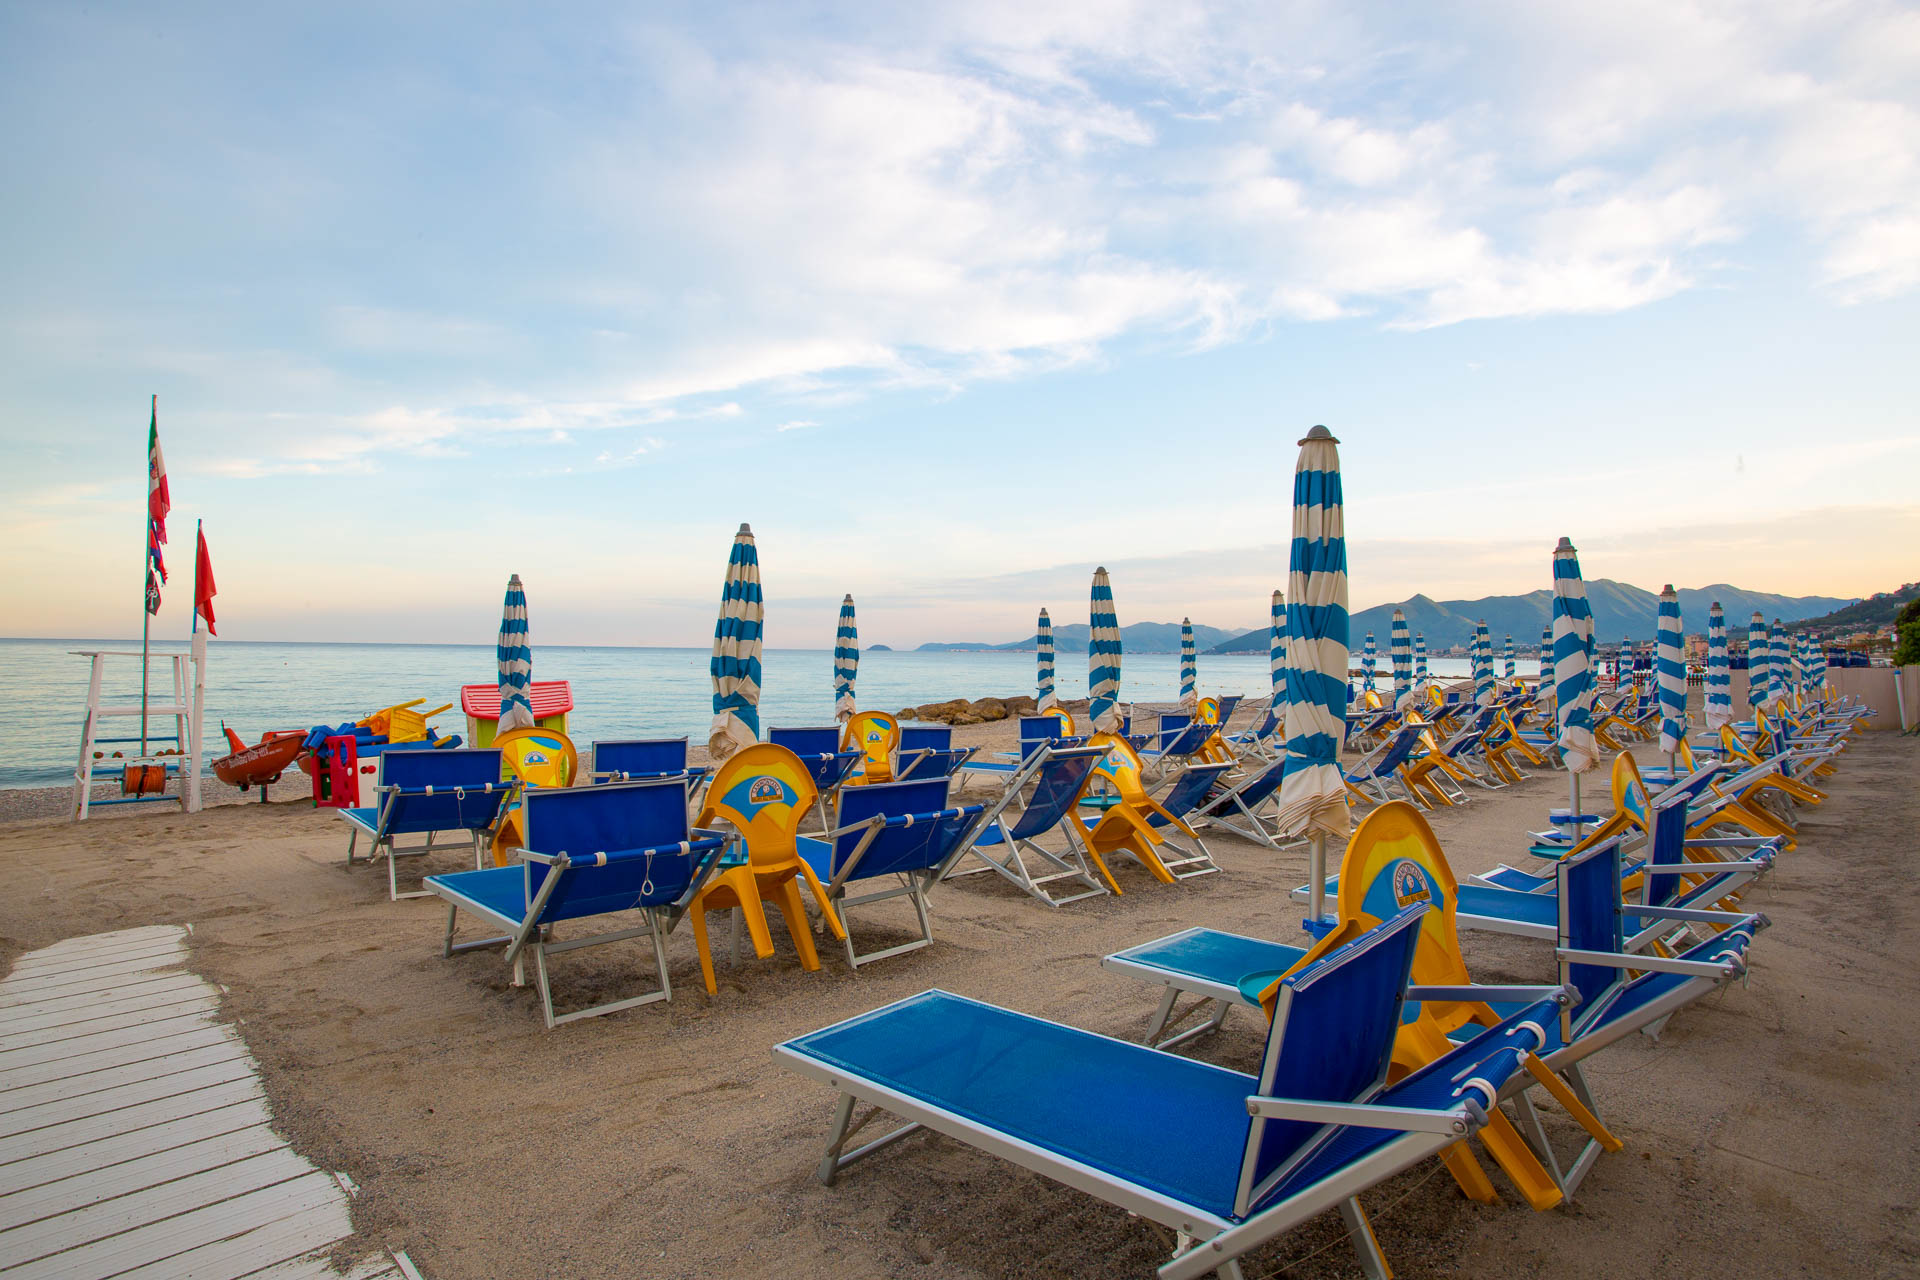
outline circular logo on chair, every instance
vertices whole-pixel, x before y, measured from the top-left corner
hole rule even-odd
[[[1411,861],[1402,860],[1395,863],[1391,873],[1392,891],[1396,907],[1403,909],[1415,903],[1432,901],[1433,896],[1430,885],[1423,869]]]
[[[798,794],[780,778],[769,775],[757,775],[741,780],[722,797],[722,802],[750,821],[763,809],[777,805],[792,805],[798,802]]]

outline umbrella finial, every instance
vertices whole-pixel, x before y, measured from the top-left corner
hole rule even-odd
[[[1669,583],[1664,586],[1662,594],[1672,594],[1676,592],[1673,584]]]
[[[1310,429],[1305,437],[1296,442],[1300,445],[1305,445],[1311,441],[1325,441],[1335,444],[1341,443],[1325,426],[1317,424]]]
[[[1103,566],[1097,566],[1095,570],[1096,574],[1103,574],[1107,572],[1106,568]]]
[[[850,604],[853,602],[853,598],[849,592],[843,597],[843,604]]]
[[[751,530],[750,525],[746,522],[742,522],[736,536],[751,536]]]
[[[1561,536],[1556,547],[1556,552],[1562,551],[1573,552],[1575,549],[1568,536]]]
[[[1190,625],[1190,618],[1186,617],[1183,617],[1183,625]]]

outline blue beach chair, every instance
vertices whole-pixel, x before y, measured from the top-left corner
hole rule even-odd
[[[1558,1007],[1546,1000],[1391,1085],[1387,1078],[1424,905],[1417,904],[1281,982],[1258,1075],[1235,1072],[938,991],[926,992],[774,1047],[777,1062],[840,1093],[818,1179],[831,1185],[841,1170],[921,1128],[933,1129],[1177,1232],[1174,1256],[1158,1273],[1173,1280],[1213,1273],[1237,1280],[1241,1255],[1329,1209],[1340,1209],[1370,1275],[1386,1275],[1386,1265],[1357,1197],[1380,1182],[1431,1157],[1477,1130]],[[905,1125],[846,1151],[861,1103],[904,1119]]]
[[[1157,749],[1142,749],[1138,754],[1145,760],[1156,777],[1164,777],[1171,768],[1195,763],[1218,731],[1217,725],[1183,716],[1162,715]],[[1171,726],[1168,721],[1178,721]]]
[[[953,862],[966,849],[986,813],[985,805],[947,808],[949,780],[944,776],[851,788],[843,795],[837,829],[825,839],[799,838],[795,845],[824,887],[822,910],[836,912],[849,965],[853,967],[930,945],[932,934],[927,895]],[[864,954],[856,952],[847,908],[903,896],[910,898],[918,918],[921,935],[913,941]],[[890,877],[895,882],[877,890],[868,884]],[[849,891],[853,886],[867,888],[856,896]]]
[[[524,986],[524,958],[531,951],[546,1027],[671,998],[664,941],[718,863],[729,840],[718,832],[689,829],[686,778],[677,777],[579,788],[532,790],[524,798],[527,847],[519,850],[520,864],[427,877],[427,888],[450,904],[443,953],[447,956],[504,943],[516,986]],[[658,989],[555,1016],[547,960],[548,955],[644,936],[651,939]],[[604,916],[621,916],[633,923],[609,931],[557,942],[557,925]],[[508,931],[507,935],[456,944],[452,939],[462,910]]]
[[[1403,770],[1419,747],[1421,736],[1428,728],[1422,723],[1416,721],[1396,727],[1379,743],[1368,751],[1352,768],[1342,772],[1348,790],[1364,800],[1379,804],[1402,798],[1418,803],[1418,798],[1403,777]]]
[[[501,781],[502,752],[494,748],[465,748],[441,750],[388,751],[381,753],[375,806],[340,810],[351,831],[346,863],[355,865],[357,840],[363,835],[371,839],[367,862],[384,857],[388,866],[390,899],[427,896],[431,890],[398,891],[396,858],[425,855],[433,850],[435,835],[460,832],[472,843],[476,867],[482,866],[488,836],[516,784]],[[401,846],[400,838],[424,836],[423,843]]]
[[[958,856],[943,874],[949,879],[992,870],[1040,901],[1055,907],[1119,889],[1102,863],[1090,862],[1072,821],[1076,804],[1106,752],[1101,746],[1059,746],[1043,742],[1020,766],[997,799],[988,805],[977,834],[962,851],[975,857],[981,865],[961,865]],[[1065,848],[1054,852],[1039,843],[1040,838],[1058,831],[1065,842]],[[1064,881],[1080,886],[1079,891],[1057,896],[1047,886]]]
[[[1284,708],[1275,699],[1270,705],[1257,725],[1246,733],[1228,735],[1226,741],[1239,753],[1252,755],[1265,759],[1274,759],[1283,748],[1284,738]]]
[[[767,740],[794,753],[806,768],[820,796],[816,811],[823,833],[830,829],[831,817],[840,792],[862,760],[864,754],[857,749],[840,750],[841,729],[837,726],[769,727]]]
[[[1046,746],[1081,746],[1086,742],[1085,736],[1073,736],[1066,733],[1063,719],[1050,713],[1020,718],[1018,723],[1019,747],[1016,751],[996,752],[993,760],[970,760],[959,767],[962,773],[996,775],[1009,778],[1021,772],[1037,751]]]
[[[1283,757],[1273,761],[1231,787],[1217,788],[1194,809],[1195,820],[1210,827],[1217,826],[1275,849],[1281,849],[1301,844],[1306,837],[1300,835],[1288,836],[1279,829],[1277,818],[1277,800],[1285,764]],[[1271,808],[1276,812],[1262,813]]]
[[[589,775],[594,782],[643,780],[688,774],[690,779],[703,778],[708,772],[705,766],[688,766],[688,738],[683,736],[675,738],[597,741],[592,744]]]
[[[900,744],[897,755],[896,778],[900,780],[949,779],[979,748],[953,747],[951,726],[902,726]]]

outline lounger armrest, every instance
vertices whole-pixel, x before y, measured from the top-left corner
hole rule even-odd
[[[1711,909],[1663,906],[1645,906],[1629,903],[1623,909],[1625,914],[1641,917],[1717,925],[1732,927],[1743,922],[1753,921],[1762,926],[1770,923],[1763,913],[1731,912]]]
[[[1406,993],[1409,1000],[1428,1002],[1469,1002],[1531,1004],[1543,1001],[1551,1001],[1564,1008],[1572,1007],[1577,1001],[1577,994],[1571,988],[1562,986],[1509,985],[1489,985],[1469,984],[1460,986],[1409,986]]]
[[[1371,1106],[1364,1104],[1325,1102],[1254,1095],[1246,1099],[1248,1114],[1254,1117],[1442,1135],[1466,1135],[1486,1123],[1486,1112],[1469,1099],[1460,1108],[1448,1110]]]
[[[676,770],[641,772],[633,772],[621,770],[596,771],[589,775],[594,783],[613,781],[636,781],[666,779],[684,776],[689,770]]]
[[[1780,837],[1746,836],[1745,837],[1707,838],[1696,838],[1683,840],[1683,846],[1689,848],[1761,848],[1780,845]]]
[[[1556,958],[1566,963],[1604,966],[1612,968],[1669,973],[1685,976],[1724,979],[1740,976],[1745,967],[1731,958],[1720,961],[1694,961],[1667,957],[1562,948],[1556,948]]]
[[[1739,860],[1704,860],[1673,863],[1647,863],[1643,869],[1648,876],[1663,878],[1694,875],[1712,875],[1735,870],[1768,870],[1774,866],[1774,858],[1762,858]]]

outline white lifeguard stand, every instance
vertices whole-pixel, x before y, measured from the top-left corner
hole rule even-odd
[[[157,690],[148,693],[144,670],[142,702],[103,706],[102,691],[107,659],[143,659],[141,651],[71,651],[91,661],[88,697],[75,775],[74,820],[84,820],[93,806],[106,805],[178,802],[188,814],[201,809],[202,731],[205,685],[205,632],[195,630],[191,652],[151,654],[151,659],[169,663],[172,675],[171,701],[157,701],[165,695]],[[164,788],[157,794],[124,795],[106,800],[92,799],[96,746],[130,744],[138,746],[134,753],[112,761],[112,767],[162,765],[166,771],[165,778],[178,778],[180,788],[171,794]],[[144,725],[153,720],[173,720],[172,734],[149,732],[142,736],[101,736],[105,719],[140,716]],[[155,744],[173,744],[177,753],[155,754],[150,750]]]

